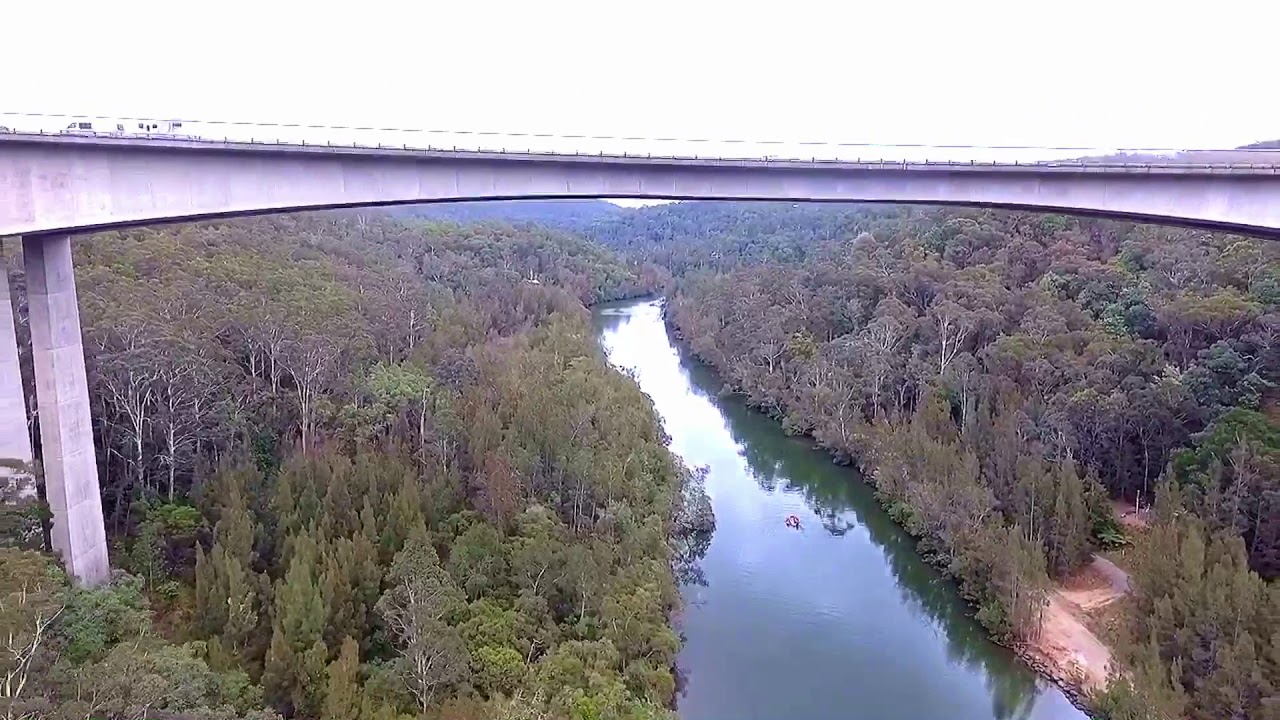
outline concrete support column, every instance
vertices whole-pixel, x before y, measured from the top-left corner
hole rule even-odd
[[[0,237],[0,460],[14,460],[30,465],[33,459],[22,380],[20,369],[12,299],[10,293],[7,267],[3,258],[3,239]],[[0,464],[0,483],[18,474]]]
[[[52,542],[71,575],[81,584],[93,586],[108,580],[110,572],[100,494],[78,306],[71,251],[71,238],[67,235],[36,235],[23,238],[41,446],[41,458],[47,497],[53,517]]]

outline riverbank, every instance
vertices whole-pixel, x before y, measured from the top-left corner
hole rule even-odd
[[[1081,617],[1085,612],[1070,592],[1068,584],[1055,584],[1043,612],[1039,636],[1032,642],[1003,643],[988,633],[989,640],[1008,648],[1028,667],[1041,677],[1057,686],[1076,708],[1087,715],[1093,712],[1089,699],[1091,694],[1105,688],[1110,673],[1111,651],[1090,628],[1086,618]],[[719,368],[697,353],[668,312],[664,300],[662,316],[665,327],[690,356],[722,378]],[[809,435],[805,434],[815,448],[831,454],[837,464],[841,458],[836,451],[824,447]],[[876,492],[876,499],[882,509],[892,515],[883,498]],[[874,488],[869,471],[864,482]],[[948,569],[935,563],[936,567],[949,577]],[[758,413],[776,424],[777,419],[764,413]],[[969,604],[970,616],[974,616],[976,608]]]
[[[1095,555],[1090,562],[1056,585],[1044,613],[1038,637],[1013,649],[1036,671],[1054,682],[1084,711],[1090,711],[1089,696],[1105,689],[1110,679],[1112,668],[1112,650],[1092,629],[1105,622],[1105,616],[1116,603],[1126,596],[1129,590],[1128,576],[1123,571],[1105,558]]]
[[[884,720],[944,717],[954,720],[1086,720],[1084,715],[1057,686],[1037,675],[1008,648],[993,644],[951,582],[919,556],[916,541],[882,509],[869,483],[849,482],[849,469],[833,465],[828,454],[793,436],[737,398],[719,394],[723,383],[709,367],[693,358],[662,321],[659,302],[596,308],[595,322],[610,362],[637,381],[661,417],[672,450],[690,467],[706,469],[706,489],[714,507],[716,529],[702,563],[682,584],[683,608],[677,622],[684,642],[677,659],[683,686],[677,709],[682,720],[773,720],[778,717],[873,717]],[[792,514],[802,520],[801,529],[787,527],[783,520]]]

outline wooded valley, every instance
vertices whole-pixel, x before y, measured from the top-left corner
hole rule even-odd
[[[76,262],[103,497],[117,578],[106,589],[73,589],[47,553],[40,504],[7,504],[0,560],[0,629],[9,639],[0,698],[8,718],[362,718],[672,718],[678,584],[672,558],[692,507],[705,507],[698,479],[672,455],[648,397],[604,360],[588,320],[587,305],[665,291],[667,320],[733,393],[862,471],[891,515],[919,539],[919,550],[951,577],[992,636],[1015,645],[1035,635],[1050,586],[1098,552],[1125,551],[1134,588],[1110,640],[1121,663],[1111,688],[1090,703],[1112,720],[1280,718],[1280,315],[1280,244],[1235,236],[1044,214],[808,204],[684,203],[616,213],[578,207],[560,224],[549,210],[531,222],[466,224],[372,212],[316,213],[104,233],[76,243]],[[1146,525],[1139,538],[1121,522],[1124,511]],[[20,262],[7,256],[12,281],[21,298]],[[25,348],[24,306],[18,302],[20,348]]]
[[[71,589],[47,556],[19,548],[0,549],[0,620],[15,655],[2,658],[6,718],[401,718],[666,717],[675,690],[671,664],[679,642],[666,620],[678,597],[670,563],[669,536],[687,475],[671,456],[647,398],[604,362],[582,305],[652,290],[655,282],[588,241],[544,230],[413,223],[329,214],[257,219],[102,234],[77,244],[78,273],[106,512],[118,577],[107,589]],[[27,545],[42,545],[38,530],[26,534]]]
[[[753,405],[863,469],[891,513],[921,540],[921,550],[949,572],[993,635],[1014,643],[1036,634],[1049,580],[1071,572],[1094,551],[1127,544],[1110,501],[1152,508],[1149,531],[1134,562],[1136,591],[1118,642],[1128,676],[1094,704],[1114,717],[1259,718],[1280,713],[1280,590],[1271,582],[1280,570],[1280,246],[1265,240],[1051,215],[981,211],[715,204],[655,207],[598,229],[600,238],[632,256],[663,264],[677,275],[668,317],[697,353]]]

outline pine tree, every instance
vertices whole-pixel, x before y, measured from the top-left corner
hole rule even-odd
[[[295,689],[293,705],[298,715],[305,717],[315,717],[322,711],[326,686],[326,669],[329,653],[327,647],[322,639],[318,639],[301,655],[298,670],[299,686]]]
[[[1090,530],[1084,484],[1077,473],[1074,461],[1067,459],[1058,464],[1053,511],[1048,523],[1049,529],[1045,543],[1049,571],[1058,576],[1066,575],[1087,555]]]
[[[1205,718],[1247,719],[1253,717],[1270,690],[1264,678],[1257,656],[1253,638],[1246,632],[1239,635],[1234,642],[1227,638],[1218,645],[1215,670],[1198,690],[1197,704],[1199,712]]]
[[[214,544],[207,555],[198,547],[195,571],[197,620],[205,637],[220,637],[228,651],[240,653],[247,647],[259,624],[257,581],[251,569],[256,559],[254,549],[257,526],[248,504],[246,484],[257,470],[239,466],[225,469],[212,481],[211,495],[219,518],[214,529]]]
[[[263,684],[269,696],[277,705],[311,715],[315,714],[323,684],[322,675],[328,653],[323,642],[326,619],[326,607],[317,576],[316,544],[309,536],[303,535],[295,542],[288,570],[277,586],[273,617],[273,634],[264,669]]]
[[[369,497],[367,495],[363,500],[363,504],[359,516],[359,534],[376,545],[379,541],[380,537],[379,525],[374,508]]]
[[[1133,595],[1136,611],[1133,615],[1140,620],[1150,616],[1153,611],[1153,605],[1159,598],[1170,598],[1171,604],[1178,582],[1180,563],[1178,549],[1181,545],[1181,526],[1178,519],[1183,512],[1179,490],[1170,483],[1163,483],[1157,490],[1153,523],[1148,530],[1146,538],[1134,560],[1134,571],[1132,577],[1136,591]]]
[[[1199,602],[1204,583],[1206,561],[1205,556],[1206,549],[1203,536],[1197,527],[1186,527],[1178,547],[1178,564],[1176,580],[1171,593],[1174,603],[1175,612],[1179,617],[1188,619],[1202,609]]]
[[[327,538],[347,537],[357,530],[357,523],[358,517],[353,505],[348,489],[347,477],[332,477],[322,504],[320,526],[323,535]]]
[[[1039,630],[1047,593],[1046,561],[1040,545],[1024,535],[1018,527],[1006,528],[1007,566],[999,570],[993,577],[1001,591],[1009,613],[1011,633],[1018,638],[1033,638]]]
[[[387,562],[405,546],[407,540],[416,533],[426,534],[426,523],[422,514],[416,483],[407,483],[401,487],[394,497],[388,518],[381,537],[382,558]]]
[[[203,637],[212,637],[220,630],[224,622],[224,618],[219,617],[219,612],[225,608],[225,596],[221,593],[215,572],[202,547],[197,544],[194,574],[195,578],[195,620]]]
[[[1175,617],[1172,601],[1167,595],[1158,599],[1154,606],[1154,611],[1151,615],[1148,626],[1152,640],[1160,651],[1170,657],[1176,655],[1176,642],[1180,626]]]
[[[221,516],[215,527],[215,537],[218,543],[245,568],[251,567],[255,561],[254,545],[257,528],[246,498],[237,491],[232,493],[231,504],[222,507]]]
[[[327,606],[327,620],[325,634],[326,642],[332,647],[338,647],[343,637],[361,637],[365,628],[366,607],[358,592],[358,583],[354,543],[346,538],[337,538],[322,547],[323,568],[320,586]]]
[[[297,520],[295,512],[295,499],[296,491],[294,485],[293,473],[282,469],[277,475],[271,505],[274,517],[274,526],[271,536],[278,555],[282,555],[281,551],[285,545],[286,540],[301,530],[301,523]],[[277,562],[284,563],[284,557],[277,557]]]
[[[1115,677],[1096,703],[1108,718],[1115,720],[1170,720],[1183,717],[1188,700],[1181,684],[1181,665],[1179,661],[1165,662],[1154,634],[1147,641],[1131,648],[1128,658],[1127,673]]]
[[[312,458],[308,456],[302,456],[298,461],[298,486],[301,490],[296,493],[296,504],[292,510],[293,522],[297,528],[314,526],[320,518],[321,500],[320,491],[317,487],[317,482],[322,482],[327,475],[318,475],[317,468],[321,461],[319,458]]]
[[[351,720],[360,717],[361,691],[359,680],[359,643],[350,637],[345,637],[342,641],[338,658],[329,664],[327,670],[327,680],[322,711],[320,715],[320,720]]]
[[[355,597],[364,611],[362,617],[364,627],[358,637],[363,640],[370,637],[370,633],[364,631],[371,623],[370,614],[380,594],[383,571],[378,561],[378,548],[376,542],[376,536],[370,537],[362,532],[355,536],[352,546],[352,580]]]
[[[263,627],[261,613],[261,600],[258,590],[260,579],[236,557],[215,545],[214,552],[214,565],[220,588],[225,588],[226,605],[225,610],[225,624],[220,634],[226,647],[231,651],[243,654],[252,646],[260,628]]]
[[[208,482],[202,500],[206,515],[220,521],[225,509],[241,507],[247,500],[260,490],[263,480],[262,473],[249,458],[241,457],[221,466]]]

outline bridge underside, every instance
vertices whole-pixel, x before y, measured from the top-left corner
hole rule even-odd
[[[82,583],[97,584],[109,576],[69,236],[101,229],[304,210],[371,207],[454,201],[572,198],[853,202],[968,206],[1055,212],[1179,225],[1280,238],[1280,167],[1211,169],[1129,165],[1081,166],[886,165],[878,163],[794,162],[519,155],[307,146],[282,146],[72,137],[0,135],[0,236],[22,235],[26,261],[43,467],[53,516],[53,541],[71,573]],[[0,312],[0,378],[0,407],[10,416],[23,406],[11,317]],[[6,415],[0,425],[0,450],[32,461],[26,423]]]
[[[1081,208],[1011,203],[866,199],[779,199],[775,197],[630,195],[623,194],[583,195],[505,195],[431,198],[346,204],[337,203],[223,212],[81,226],[64,230],[78,235],[134,227],[167,225],[205,220],[228,219],[310,211],[371,209],[420,205],[523,200],[580,200],[603,199],[684,201],[773,202],[783,203],[800,202],[823,204],[852,204],[976,208],[1044,213],[1152,224],[1250,236],[1270,240],[1280,240],[1280,228],[1264,227],[1193,218],[1152,215]]]
[[[144,141],[26,136],[16,141],[0,135],[0,236],[88,231],[169,222],[318,209],[353,208],[456,201],[569,198],[853,202],[987,207],[1084,215],[1244,233],[1268,237],[1280,237],[1280,167],[1211,169],[1196,167],[1013,165],[903,165],[868,163],[742,161],[522,155],[304,146],[225,145],[183,141]]]

